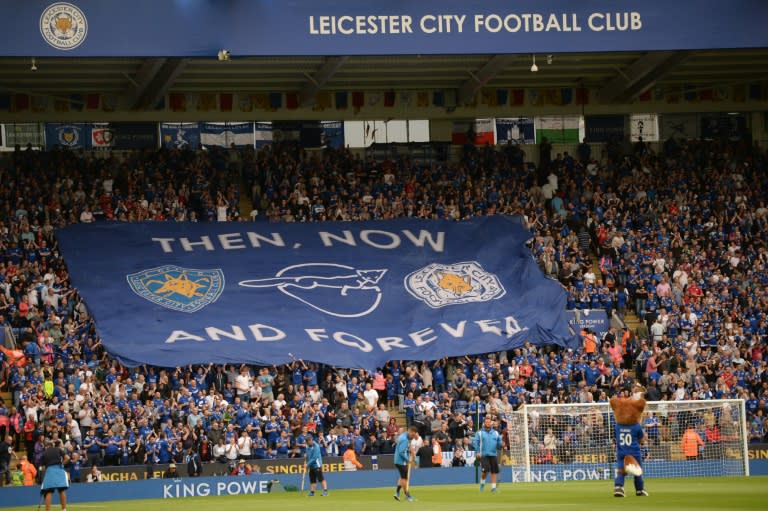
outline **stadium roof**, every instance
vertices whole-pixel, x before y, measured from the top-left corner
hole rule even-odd
[[[295,91],[308,99],[320,91],[359,91],[456,89],[460,100],[470,97],[481,87],[537,88],[542,87],[587,87],[598,91],[603,103],[628,102],[644,91],[656,86],[689,85],[704,87],[733,85],[768,79],[768,49],[745,49],[741,50],[554,54],[550,65],[545,54],[537,55],[538,73],[531,73],[531,55],[394,56],[312,57],[266,57],[236,58],[222,62],[213,57],[204,59],[164,58],[36,58],[37,71],[32,71],[30,58],[0,58],[0,91],[61,96],[78,93],[114,94],[126,98],[137,110],[152,104],[152,100],[170,92],[196,93],[213,92],[262,92]]]

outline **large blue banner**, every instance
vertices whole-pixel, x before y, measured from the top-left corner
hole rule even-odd
[[[361,2],[354,0],[219,0],[133,0],[129,2],[94,0],[71,0],[67,3],[48,0],[5,1],[0,3],[0,19],[5,19],[2,56],[174,56],[214,58],[220,49],[230,50],[233,56],[274,55],[468,54],[581,52],[590,51],[630,51],[768,47],[768,31],[764,30],[764,20],[768,19],[768,3],[764,0],[646,0],[642,2],[634,0],[478,0],[470,3],[463,0],[392,0],[385,2]]]
[[[296,357],[337,366],[373,369],[392,359],[426,360],[511,349],[527,341],[573,347],[578,339],[569,333],[564,291],[559,283],[542,275],[524,242],[531,237],[518,218],[496,216],[460,223],[408,220],[370,223],[258,224],[172,224],[162,223],[73,225],[58,231],[61,249],[66,256],[74,285],[79,289],[97,322],[98,331],[109,351],[129,366],[144,363],[168,366],[208,362],[227,363],[282,364]]]

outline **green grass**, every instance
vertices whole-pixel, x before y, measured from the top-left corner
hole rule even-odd
[[[413,487],[413,493],[418,502],[394,502],[391,489],[375,489],[332,491],[330,496],[325,498],[318,496],[310,498],[303,494],[289,493],[247,496],[187,498],[183,499],[128,501],[102,503],[72,504],[67,507],[71,511],[102,510],[111,511],[126,511],[156,509],[167,511],[242,511],[246,509],[273,509],[281,511],[342,511],[348,509],[367,511],[391,511],[397,509],[420,511],[466,511],[471,510],[494,511],[518,511],[560,509],[571,510],[606,511],[643,509],[657,511],[748,510],[765,510],[768,477],[744,478],[672,479],[647,481],[648,498],[636,498],[631,483],[626,486],[627,497],[623,499],[613,498],[611,481],[570,482],[561,483],[502,484],[499,493],[479,492],[476,485]],[[7,509],[28,511],[31,507]]]

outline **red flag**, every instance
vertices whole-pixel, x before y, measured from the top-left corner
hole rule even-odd
[[[364,105],[365,101],[365,95],[363,91],[352,92],[352,106],[356,114]]]
[[[100,100],[100,94],[87,94],[85,102],[86,108],[91,110],[99,108]]]
[[[172,111],[178,112],[179,111],[186,111],[187,107],[186,103],[187,103],[185,94],[174,93],[169,95],[169,105]]]
[[[581,87],[576,89],[576,105],[585,105],[589,103],[589,90],[585,88]]]
[[[297,109],[299,105],[298,102],[298,94],[294,93],[287,93],[286,96],[286,108],[289,109]]]
[[[524,104],[525,94],[525,89],[512,89],[512,105],[516,106],[520,106]]]
[[[394,107],[395,103],[395,93],[394,91],[390,91],[385,93],[384,98],[384,106],[387,107]]]
[[[30,99],[29,95],[25,94],[14,94],[13,99],[13,111],[19,111],[28,110],[30,107]]]
[[[652,98],[652,91],[653,90],[649,89],[644,92],[638,97],[639,101],[650,101]]]
[[[227,112],[232,111],[233,107],[233,94],[229,93],[223,93],[219,95],[220,111]]]

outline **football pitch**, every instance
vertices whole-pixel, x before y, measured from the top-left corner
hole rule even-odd
[[[389,511],[400,509],[447,511],[485,510],[489,511],[565,509],[597,511],[614,511],[624,509],[651,509],[655,511],[748,510],[765,510],[768,477],[726,478],[648,480],[646,484],[650,497],[635,497],[631,483],[625,486],[627,497],[620,499],[612,496],[612,483],[608,481],[500,485],[500,492],[491,494],[488,487],[482,494],[475,485],[416,487],[412,489],[416,502],[397,502],[392,498],[393,488],[331,491],[329,497],[309,497],[305,494],[293,492],[245,496],[129,501],[79,504],[73,501],[67,508],[71,511],[89,510],[126,511],[157,509],[172,511],[209,511],[240,511],[254,507],[284,511],[342,511],[346,509],[358,509],[366,511]],[[31,510],[33,506],[0,509]],[[52,509],[61,509],[57,504]]]

